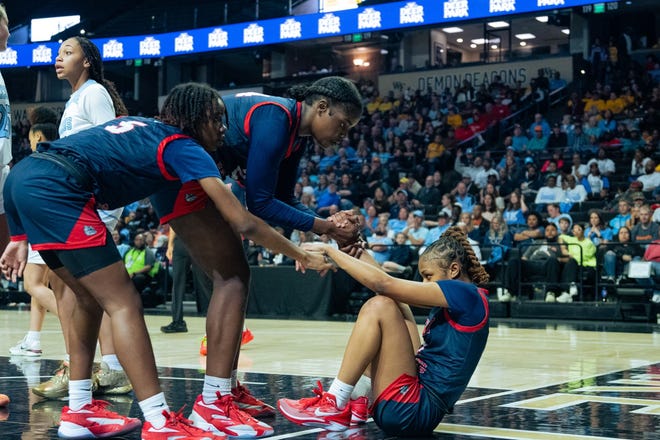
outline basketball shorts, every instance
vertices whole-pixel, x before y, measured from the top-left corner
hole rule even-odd
[[[445,408],[438,405],[436,400],[432,400],[428,392],[416,377],[405,374],[402,374],[379,395],[372,406],[371,411],[374,420],[379,427],[388,434],[400,436],[426,436],[433,432],[446,413]]]
[[[166,185],[163,189],[149,197],[152,206],[156,212],[160,219],[161,224],[167,223],[171,220],[194,212],[200,211],[206,207],[210,200],[198,181],[191,181],[183,184],[179,182],[173,182]]]

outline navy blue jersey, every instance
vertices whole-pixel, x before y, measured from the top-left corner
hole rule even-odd
[[[285,227],[306,231],[311,231],[315,216],[313,212],[301,204],[294,196],[293,191],[298,175],[298,166],[311,137],[300,137],[298,134],[301,118],[302,103],[289,99],[254,93],[240,93],[223,97],[228,119],[228,129],[225,135],[224,144],[219,153],[224,174],[235,179],[245,188],[247,207],[252,213],[269,222]]]
[[[118,208],[156,193],[170,182],[175,185],[207,177],[220,177],[216,163],[206,151],[197,142],[185,135],[177,128],[149,118],[131,117],[122,117],[56,141],[39,144],[39,150],[62,154],[72,159],[87,172],[94,182],[93,192],[97,203],[105,209]]]
[[[438,283],[449,305],[448,308],[436,307],[431,310],[423,331],[423,346],[417,351],[418,376],[425,389],[443,405],[449,412],[465,389],[478,363],[486,344],[489,330],[488,324],[489,318],[488,303],[485,294],[472,284],[455,280],[443,280]]]

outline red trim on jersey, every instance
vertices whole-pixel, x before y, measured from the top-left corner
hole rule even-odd
[[[481,322],[476,325],[472,326],[464,326],[454,321],[451,317],[448,309],[444,308],[444,315],[446,320],[452,327],[458,331],[467,333],[471,332],[475,332],[481,329],[487,324],[489,315],[489,310],[488,301],[485,295],[486,289],[477,288],[479,293],[483,303],[484,303],[485,315]]]
[[[371,414],[373,407],[374,409],[381,400],[408,403],[418,403],[420,399],[420,391],[422,386],[417,376],[412,376],[404,373],[402,374],[386,387],[375,400],[371,407],[370,412]]]
[[[171,212],[161,217],[160,222],[162,224],[167,223],[171,220],[188,214],[202,210],[206,206],[209,199],[208,196],[201,186],[198,181],[194,180],[183,184],[178,194],[177,195]]]
[[[10,241],[14,242],[25,241],[27,240],[27,236],[26,234],[22,234],[20,235],[12,236],[10,237]]]
[[[160,143],[158,147],[157,154],[157,163],[162,175],[168,180],[178,180],[178,177],[171,175],[167,170],[164,161],[163,157],[165,148],[169,143],[175,140],[185,138],[189,138],[191,137],[183,134],[174,134],[163,139]]]
[[[301,119],[302,107],[302,102],[296,102],[296,109],[299,116],[297,119],[295,127],[292,127],[291,132],[289,143],[285,157],[286,158],[290,157],[302,144],[302,141],[299,141],[296,147],[294,149],[294,145],[296,145],[296,140],[299,127]]]
[[[253,112],[258,108],[264,105],[276,105],[282,108],[285,112],[289,120],[290,137],[288,146],[284,157],[287,158],[298,149],[294,147],[300,122],[300,118],[302,106],[302,102],[296,102],[296,109],[299,116],[296,121],[295,126],[293,126],[293,118],[290,111],[283,105],[276,102],[267,101],[265,102],[258,103],[251,107],[247,113],[244,122],[244,131],[246,136],[250,137],[250,123]]]
[[[65,243],[44,243],[32,245],[33,250],[59,250],[78,249],[104,246],[106,243],[107,228],[99,216],[96,210],[96,201],[93,196],[85,205],[76,223],[72,229]]]

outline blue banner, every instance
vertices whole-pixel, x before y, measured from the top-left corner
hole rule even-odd
[[[114,61],[143,58],[156,58],[265,45],[351,34],[433,25],[447,24],[459,21],[493,18],[524,13],[541,13],[545,11],[593,4],[593,0],[418,0],[414,1],[388,3],[337,12],[310,14],[160,34],[92,39],[100,50],[104,61]],[[56,42],[12,46],[0,54],[0,68],[37,66],[54,64],[59,46]]]

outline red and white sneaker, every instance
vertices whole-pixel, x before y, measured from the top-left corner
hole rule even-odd
[[[93,400],[92,403],[86,405],[79,410],[73,411],[67,406],[63,406],[62,411],[61,420],[58,432],[59,437],[72,439],[83,438],[101,438],[119,436],[134,430],[140,427],[141,423],[139,419],[126,417],[105,409],[111,403],[101,400]]]
[[[168,440],[172,439],[183,440],[225,440],[228,438],[223,434],[216,434],[208,432],[193,426],[192,422],[182,416],[181,411],[177,412],[170,412],[162,411],[166,419],[166,424],[161,428],[156,428],[148,422],[145,422],[142,429],[141,440]]]
[[[232,437],[239,438],[259,438],[273,434],[274,430],[271,426],[256,419],[238,408],[235,403],[232,395],[221,396],[219,392],[217,394],[218,398],[215,402],[208,404],[204,402],[201,395],[197,396],[190,418],[195,426],[201,429],[218,434],[223,433]]]
[[[366,423],[369,416],[369,404],[367,396],[361,396],[356,399],[351,399],[350,403],[351,409],[351,425],[354,425]]]
[[[234,402],[238,408],[253,417],[271,417],[276,415],[274,406],[269,405],[253,396],[247,388],[238,383],[237,387],[232,389],[232,395],[234,399]]]
[[[337,407],[335,396],[329,393],[323,391],[322,385],[319,380],[318,387],[314,389],[315,397],[299,399],[300,400],[284,399],[278,400],[278,408],[283,415],[289,420],[300,425],[314,427],[319,427],[331,431],[343,431],[349,428],[352,416],[350,403],[343,410]]]

